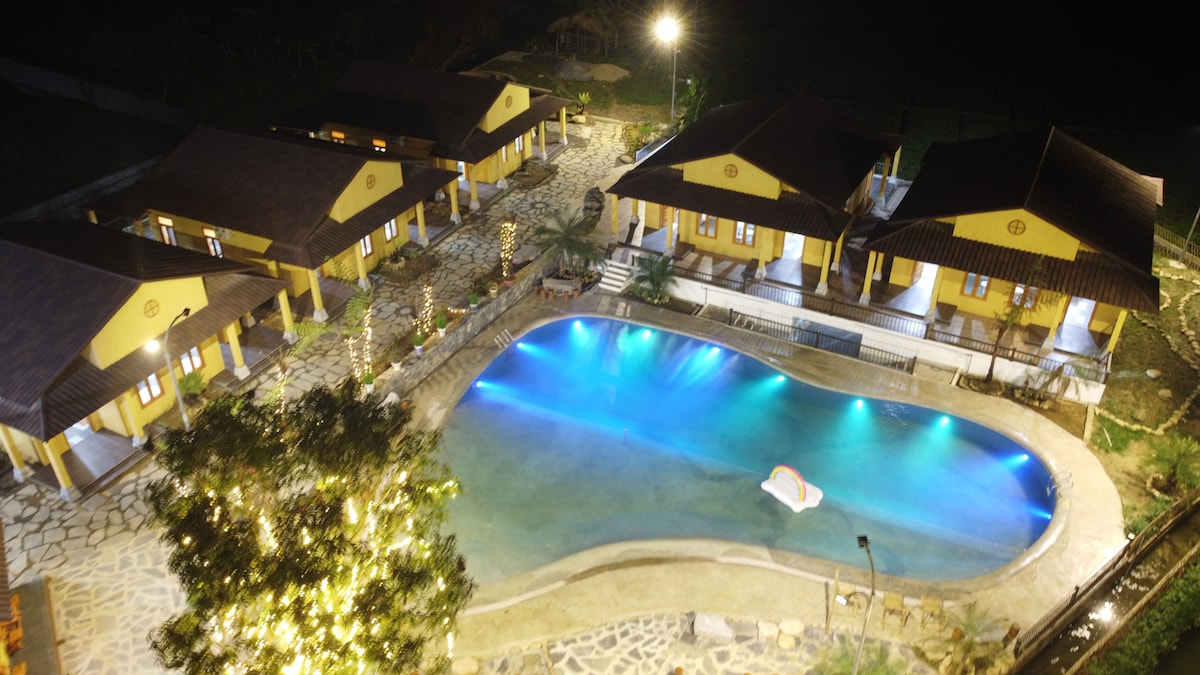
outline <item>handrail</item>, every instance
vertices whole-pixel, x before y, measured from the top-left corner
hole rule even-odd
[[[766,318],[752,315],[730,309],[728,322],[730,326],[744,328],[792,343],[811,347],[851,357],[865,362],[890,368],[912,374],[916,364],[916,357],[903,355],[859,342],[824,333],[817,329],[791,325]]]

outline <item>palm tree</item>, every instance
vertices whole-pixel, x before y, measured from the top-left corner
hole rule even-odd
[[[577,210],[570,214],[560,210],[553,213],[553,223],[537,225],[534,231],[534,242],[542,252],[549,251],[559,258],[559,276],[564,278],[583,277],[590,271],[594,265],[603,259],[602,249],[591,237],[595,224],[585,219],[581,211]]]
[[[938,638],[933,640],[924,649],[927,655],[938,654],[940,663],[939,672],[951,675],[965,675],[986,670],[1005,654],[1004,643],[989,640],[984,637],[1002,630],[1000,623],[989,617],[985,611],[979,609],[974,601],[965,605],[961,613],[951,615],[954,629],[950,638]]]
[[[664,304],[670,299],[670,290],[677,281],[671,256],[667,253],[657,258],[641,257],[636,258],[636,270],[632,278],[632,287],[635,294],[644,301],[653,304]]]

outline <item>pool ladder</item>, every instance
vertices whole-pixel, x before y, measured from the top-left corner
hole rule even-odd
[[[512,345],[514,341],[514,338],[508,329],[504,329],[497,335],[493,339],[494,343],[502,350]]]

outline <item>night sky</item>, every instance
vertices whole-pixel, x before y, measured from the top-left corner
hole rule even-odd
[[[925,107],[991,114],[1069,127],[1167,135],[1171,141],[1153,141],[1176,149],[1174,161],[1150,160],[1150,151],[1139,149],[1120,159],[1147,173],[1179,172],[1188,153],[1200,160],[1200,110],[1194,90],[1191,18],[1153,3],[1125,3],[1112,10],[1097,3],[885,3],[874,0],[690,0],[673,5],[686,26],[679,64],[682,72],[706,77],[716,104],[771,93],[802,91],[824,98],[878,106]],[[431,0],[344,0],[334,3],[311,0],[227,1],[71,0],[10,7],[0,27],[0,54],[103,81],[144,95],[201,102],[232,120],[254,121],[305,101],[333,81],[350,58],[365,56],[433,68],[466,69],[508,49],[524,49],[553,20],[588,5],[632,17],[622,46],[651,53],[656,47],[634,28],[649,24],[665,3],[621,1],[460,0],[449,5]],[[1173,179],[1167,189],[1188,193],[1191,210],[1200,200],[1200,170]]]

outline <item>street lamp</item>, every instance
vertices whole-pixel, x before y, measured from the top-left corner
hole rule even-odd
[[[672,48],[671,98],[670,122],[672,126],[675,122],[676,67],[678,51],[676,45],[680,32],[679,22],[673,16],[664,16],[658,20],[655,26],[655,34],[660,42]]]
[[[164,334],[162,347],[167,370],[174,390],[185,431],[190,431],[190,421],[185,406],[180,388],[170,360],[169,339],[170,331],[177,321],[190,315],[190,308],[185,307],[170,323]],[[147,344],[147,349],[152,352],[157,350],[159,346],[156,340]]]
[[[871,577],[871,589],[868,601],[867,610],[864,619],[862,631],[853,669],[854,675],[857,675],[865,642],[865,637],[875,595],[875,572],[868,538],[865,534],[857,537],[858,547],[865,549],[869,562]]]

